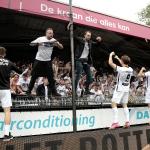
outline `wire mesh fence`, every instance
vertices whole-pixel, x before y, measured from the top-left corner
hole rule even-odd
[[[12,97],[13,106],[11,107],[14,109],[36,109],[61,108],[68,108],[72,107],[72,97],[48,97],[48,98],[41,96],[43,97],[37,96],[19,96],[21,95]],[[79,107],[98,106],[109,105],[111,104],[111,100],[112,96],[110,94],[109,96],[105,96],[105,97],[103,100],[102,98],[98,96],[92,99],[91,100],[90,96],[77,97],[75,101],[76,102],[76,106]],[[140,104],[144,104],[144,96],[130,96],[129,99],[129,104],[135,104],[133,105]]]

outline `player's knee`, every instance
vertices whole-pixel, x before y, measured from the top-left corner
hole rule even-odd
[[[128,107],[127,104],[122,104],[123,108],[127,108]]]
[[[117,104],[114,102],[113,101],[111,105],[113,109],[114,108],[117,107]]]
[[[3,108],[5,113],[9,113],[10,111],[10,107],[7,107]]]

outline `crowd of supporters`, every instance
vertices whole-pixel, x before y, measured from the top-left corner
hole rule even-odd
[[[93,82],[90,86],[90,91],[95,94],[88,97],[90,100],[94,100],[100,102],[106,99],[107,98],[111,99],[114,89],[115,89],[115,85],[117,81],[115,73],[109,74],[111,73],[107,73],[99,74],[94,67],[91,67],[92,76],[93,78]],[[52,65],[53,65],[54,78],[56,82],[56,88],[58,93],[63,97],[67,97],[72,95],[71,73],[71,62],[64,63],[63,61],[59,60],[59,58],[54,58],[53,61]],[[18,62],[15,64],[24,72],[20,75],[19,75],[14,72],[13,71],[11,77],[10,81],[11,93],[14,95],[26,95],[26,94],[30,80],[31,77],[32,63],[26,63],[20,64],[22,63]],[[136,78],[138,72],[140,68],[136,68],[134,72],[134,76],[135,76],[132,80],[130,91],[130,97],[131,99],[135,99],[135,97],[143,97],[145,93],[145,82],[141,79]],[[44,77],[39,77],[36,81],[36,82],[32,91],[32,95],[42,96],[50,96],[48,95],[49,94],[45,95],[44,91],[42,94],[42,85],[48,87],[48,82],[46,78]],[[82,97],[84,96],[85,86],[86,77],[83,73],[78,85],[77,92],[78,97]]]

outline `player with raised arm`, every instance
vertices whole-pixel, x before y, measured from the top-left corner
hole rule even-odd
[[[129,96],[130,81],[133,73],[133,70],[130,66],[129,68],[130,61],[130,57],[126,55],[123,55],[120,60],[118,56],[117,55],[116,57],[114,52],[111,52],[109,58],[109,64],[117,73],[117,81],[114,93],[113,92],[112,103],[112,107],[114,115],[114,118],[113,123],[110,128],[110,129],[114,129],[119,127],[118,118],[118,113],[117,104],[122,104],[122,106],[123,106],[126,119],[125,126],[123,127],[127,128],[130,127],[129,118],[129,110],[127,105]],[[121,66],[121,67],[116,65],[113,61],[113,56],[120,62]]]
[[[146,88],[145,99],[145,103],[148,104],[149,109],[150,107],[150,70],[148,71],[147,72],[145,67],[142,67],[138,75],[138,77],[146,78]],[[150,122],[149,123],[150,125]]]
[[[14,138],[13,137],[10,132],[11,115],[10,108],[12,105],[11,95],[10,86],[10,75],[11,71],[14,71],[20,74],[22,73],[21,70],[18,69],[13,63],[3,57],[7,56],[6,55],[6,49],[4,47],[0,47],[0,99],[5,116],[4,117],[4,136],[3,141],[9,141]]]
[[[90,67],[93,65],[92,56],[93,47],[95,47],[101,45],[102,38],[100,36],[96,37],[96,41],[93,41],[91,40],[92,34],[90,31],[86,31],[84,34],[84,37],[75,37],[75,63],[76,75],[75,84],[76,96],[77,94],[77,90],[79,83],[79,81],[83,72],[83,70],[86,75],[85,90],[84,94],[87,95],[92,95],[95,93],[90,92],[90,88],[89,87],[90,85],[93,81]]]

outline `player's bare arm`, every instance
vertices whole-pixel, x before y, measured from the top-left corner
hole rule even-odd
[[[63,45],[59,42],[57,41],[56,43],[55,41],[53,45],[59,48],[59,49],[63,49]]]
[[[111,52],[109,56],[109,61],[108,62],[110,66],[114,69],[116,69],[117,65],[113,62],[113,56],[115,56],[115,52]]]
[[[36,43],[32,42],[28,45],[33,46],[38,46],[39,44],[40,43]]]
[[[103,41],[102,40],[102,39],[99,35],[97,38],[96,36],[96,41],[99,42]]]
[[[96,45],[101,43],[102,42],[102,38],[99,36],[98,35],[94,41],[92,41],[93,46],[94,45]]]
[[[145,67],[142,67],[139,73],[138,72],[138,77],[145,77],[145,71],[146,71]]]
[[[114,58],[118,60],[118,61],[122,66],[121,60],[116,54]]]
[[[37,43],[32,42],[28,45],[33,46],[44,46],[45,42]]]

